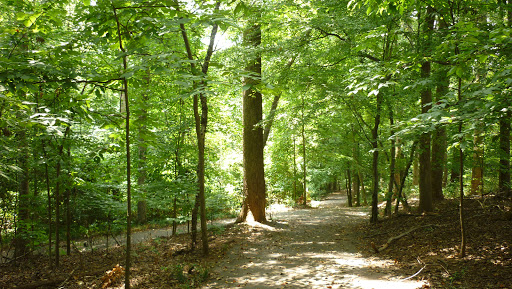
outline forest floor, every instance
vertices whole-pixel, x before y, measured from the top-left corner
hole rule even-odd
[[[349,288],[508,288],[512,288],[512,261],[510,247],[512,240],[512,217],[510,202],[502,202],[493,198],[469,199],[467,205],[468,256],[462,259],[456,256],[460,241],[457,202],[447,201],[437,205],[436,213],[426,215],[402,214],[389,218],[383,218],[375,225],[368,225],[368,208],[346,208],[346,198],[341,194],[333,194],[321,202],[312,202],[312,207],[305,208],[272,210],[272,221],[266,224],[252,222],[212,229],[209,236],[210,255],[203,258],[199,249],[193,250],[189,247],[190,235],[184,234],[172,237],[163,236],[133,245],[132,288]],[[124,265],[124,251],[122,246],[110,249],[81,252],[77,250],[70,256],[62,256],[59,268],[54,270],[48,266],[48,257],[33,256],[19,262],[0,265],[0,288],[123,288],[123,268],[115,265]],[[380,248],[391,238],[407,232],[411,232],[390,243],[389,247],[377,253],[371,247]]]

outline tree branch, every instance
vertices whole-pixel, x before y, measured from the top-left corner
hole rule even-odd
[[[324,30],[318,27],[313,28],[316,29],[326,36],[333,36],[337,38],[342,41],[347,41],[347,39],[338,34],[334,33],[331,33]]]

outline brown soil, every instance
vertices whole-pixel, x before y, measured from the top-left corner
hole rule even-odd
[[[467,244],[466,257],[459,258],[461,240],[458,201],[454,200],[447,200],[437,204],[435,213],[426,215],[402,214],[384,219],[375,225],[363,224],[359,229],[361,241],[359,249],[366,256],[378,256],[391,259],[408,275],[414,274],[423,268],[419,275],[428,280],[432,288],[512,288],[512,216],[510,200],[505,201],[490,197],[465,199],[465,211]],[[377,247],[386,243],[388,239],[420,226],[420,228],[401,238],[391,243],[390,247],[377,254],[372,250],[372,242]]]
[[[249,223],[233,226],[210,233],[210,256],[203,258],[199,250],[190,250],[188,244],[190,236],[185,234],[170,238],[164,237],[134,245],[132,276],[132,288],[352,288],[512,288],[512,264],[510,246],[512,239],[512,215],[510,209],[510,201],[504,202],[489,198],[467,200],[467,212],[468,256],[462,259],[457,257],[460,240],[457,203],[449,200],[437,205],[437,213],[422,216],[411,214],[382,219],[375,225],[368,225],[368,208],[349,208],[345,206],[346,199],[340,194],[333,194],[324,201],[313,204],[313,208],[273,211],[273,221],[267,224]],[[33,256],[18,263],[0,264],[0,288],[108,288],[123,288],[122,268],[115,265],[124,263],[124,251],[121,247],[104,251],[74,253],[70,256],[62,256],[61,265],[58,269],[49,269],[47,257]],[[372,245],[379,247],[391,238],[416,227],[420,228],[391,243],[388,248],[379,253],[373,252]]]

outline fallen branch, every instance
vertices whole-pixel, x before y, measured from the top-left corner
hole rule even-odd
[[[391,243],[419,229],[429,227],[440,227],[444,225],[431,224],[427,225],[426,225],[414,227],[403,233],[397,236],[396,236],[389,238],[385,244],[379,247],[378,248],[373,241],[371,244],[371,246],[376,254],[388,248]]]
[[[420,261],[419,257],[417,257],[417,260],[419,264],[423,264],[424,265],[421,269],[411,276],[408,277],[400,280],[402,282],[410,279],[413,278],[422,272],[422,270],[426,268],[427,265]]]

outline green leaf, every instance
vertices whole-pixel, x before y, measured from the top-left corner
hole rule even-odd
[[[126,72],[119,77],[121,78],[129,78],[133,76],[134,75],[134,71],[130,71]]]
[[[41,14],[42,13],[31,14],[24,22],[24,25],[27,27],[31,27],[35,22]]]
[[[252,88],[254,86],[251,84],[247,84],[243,86],[242,89],[244,91],[246,91]]]

